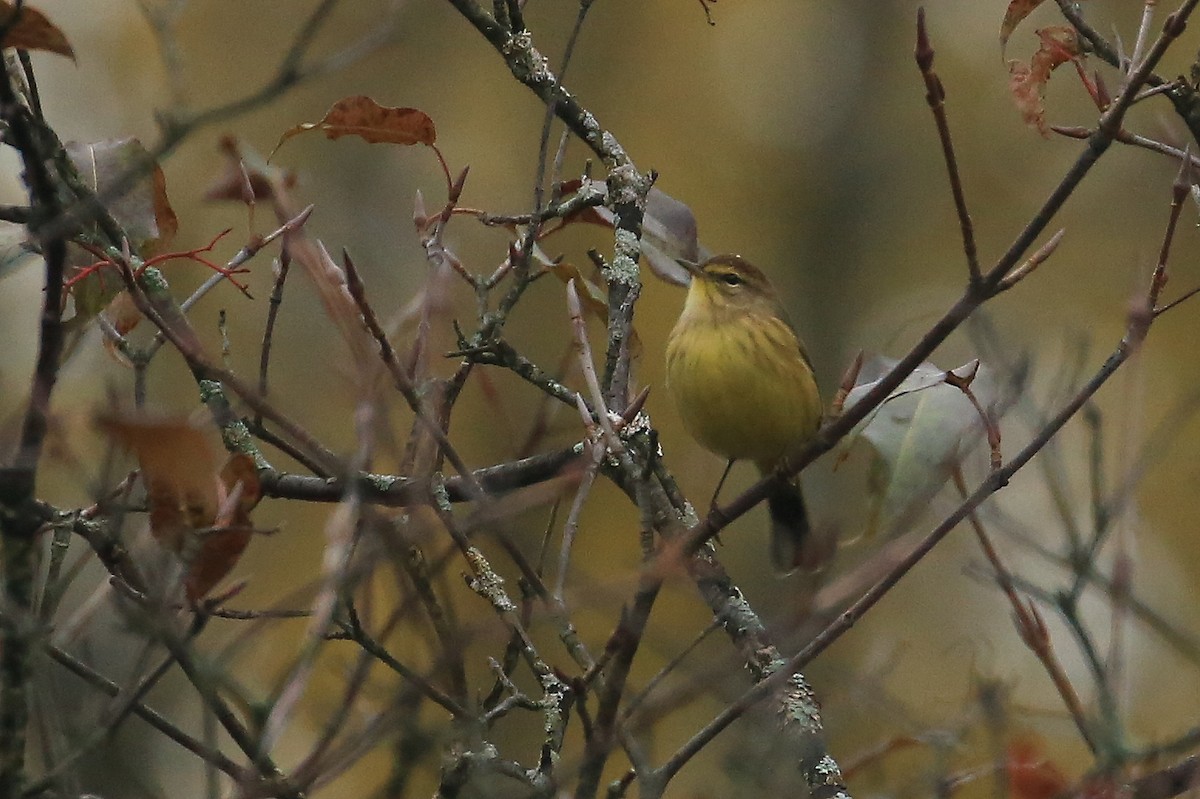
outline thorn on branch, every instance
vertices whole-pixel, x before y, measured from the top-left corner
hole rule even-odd
[[[971,384],[977,375],[980,364],[979,359],[974,359],[967,375],[960,375],[953,371],[946,371],[943,377],[944,382],[962,392],[971,403],[979,415],[985,429],[990,452],[990,464],[993,471],[999,470],[1003,465],[1002,453],[1000,449],[1001,435],[998,425],[985,410],[971,389]]]
[[[1083,140],[1088,138],[1092,135],[1093,131],[1087,128],[1079,126],[1064,126],[1051,124],[1050,130],[1061,135],[1071,138]]]
[[[997,285],[997,292],[1008,290],[1026,277],[1055,252],[1065,235],[1065,228],[1058,231],[1040,248],[1029,258],[1016,267],[1003,278]]]

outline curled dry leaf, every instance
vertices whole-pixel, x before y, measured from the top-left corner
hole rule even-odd
[[[432,119],[419,109],[404,107],[389,107],[380,105],[370,97],[359,95],[341,99],[334,104],[320,121],[313,123],[301,123],[283,133],[268,159],[291,137],[313,130],[322,130],[330,140],[349,135],[357,136],[370,143],[389,143],[405,145],[421,144],[434,145],[436,138],[436,131]]]
[[[573,263],[551,259],[540,246],[535,245],[533,254],[536,261],[545,269],[561,280],[565,285],[574,279],[584,309],[607,324],[608,312],[607,296],[604,289],[584,276]]]
[[[608,322],[608,298],[605,289],[583,275],[575,264],[564,261],[556,262],[548,257],[542,249],[535,245],[534,252],[535,258],[548,271],[553,274],[566,285],[574,280],[581,306],[584,311],[605,324]],[[630,346],[631,357],[638,358],[642,352],[640,337],[635,326],[631,331]]]
[[[207,434],[181,417],[157,417],[146,414],[106,413],[97,417],[97,426],[136,456],[146,488],[151,534],[164,547],[178,554],[187,564],[185,587],[190,600],[202,599],[236,564],[254,530],[249,515],[262,495],[253,460],[243,454],[233,455],[223,467],[218,467],[218,456]]]
[[[1044,28],[1037,31],[1041,44],[1028,64],[1015,60],[1009,61],[1009,84],[1010,92],[1026,124],[1036,128],[1044,137],[1050,133],[1045,122],[1043,98],[1045,86],[1053,70],[1064,63],[1076,61],[1083,56],[1076,31],[1070,27],[1059,26]]]
[[[151,529],[155,539],[168,548],[178,552],[182,550],[188,533],[212,523],[217,511],[217,458],[206,434],[183,418],[127,413],[107,413],[98,417],[97,422],[102,430],[136,456],[148,495]]]
[[[231,136],[224,136],[218,144],[223,157],[223,170],[204,192],[203,198],[208,201],[232,201],[250,205],[260,200],[272,200],[285,189],[291,189],[296,179],[292,172],[271,165],[257,153],[241,144],[237,139]]]
[[[137,326],[143,317],[135,302],[127,291],[121,291],[111,300],[103,313],[119,336],[124,336]],[[104,348],[112,358],[122,365],[129,367],[133,365],[129,360],[117,347],[113,340],[106,335],[103,339]]]
[[[68,57],[75,61],[75,54],[65,35],[39,11],[25,4],[22,9],[20,18],[6,31],[0,47],[50,52]],[[0,0],[0,25],[7,25],[15,9],[12,3],[5,0]]]
[[[1003,51],[1011,34],[1020,23],[1035,9],[1041,4],[1044,0],[1011,0],[1008,5],[1000,29],[1000,43]]]
[[[218,487],[218,513],[209,529],[203,532],[199,547],[191,559],[186,580],[186,587],[189,598],[196,600],[205,596],[235,567],[255,531],[249,514],[261,498],[261,487],[253,459],[242,453],[231,455],[221,470]]]

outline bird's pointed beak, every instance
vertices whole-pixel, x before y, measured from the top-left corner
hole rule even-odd
[[[683,267],[688,273],[694,277],[697,277],[703,274],[700,264],[683,258],[675,258],[676,263]]]

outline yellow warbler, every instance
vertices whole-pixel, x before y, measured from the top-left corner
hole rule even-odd
[[[760,270],[737,255],[718,255],[698,265],[681,262],[693,275],[684,308],[667,342],[667,384],[687,430],[707,449],[734,462],[743,459],[753,461],[763,475],[773,473],[811,438],[820,425],[823,409],[810,360],[770,282]],[[776,480],[767,501],[771,523],[771,554],[776,567],[788,571],[799,565],[800,545],[810,528],[799,485],[793,480]]]

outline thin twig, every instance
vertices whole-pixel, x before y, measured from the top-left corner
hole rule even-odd
[[[926,31],[923,7],[918,10],[915,58],[926,87],[926,101],[933,114],[950,183],[951,190],[960,225],[962,244],[967,261],[969,281],[973,284],[978,284],[982,278],[973,226],[962,185],[945,106],[946,93],[943,85],[933,68],[934,52]]]
[[[130,709],[132,713],[178,744],[228,775],[240,783],[248,777],[246,770],[235,763],[219,751],[206,746],[183,731],[163,716],[140,702],[135,702]],[[94,687],[111,697],[118,696],[122,688],[88,666],[57,647],[47,644],[44,649],[52,659]],[[36,783],[29,785],[28,792],[33,792],[40,786]]]
[[[1015,623],[1022,640],[1039,660],[1055,687],[1082,738],[1094,755],[1099,753],[1098,743],[1091,730],[1087,715],[1077,693],[1070,682],[1057,657],[1045,623],[1033,605],[1022,600],[1018,594],[1011,574],[1000,558],[976,512],[971,510],[967,518],[986,557],[992,568],[994,578],[1006,596],[1013,611]],[[969,495],[961,470],[955,468],[953,474],[954,485],[963,499]]]

